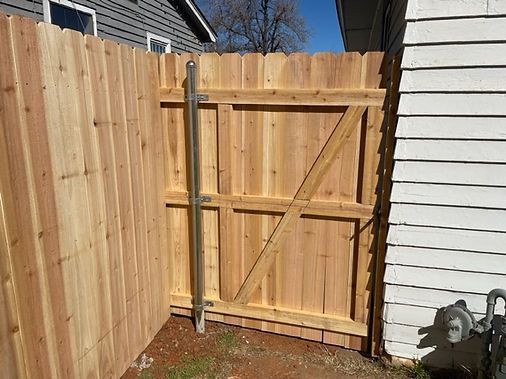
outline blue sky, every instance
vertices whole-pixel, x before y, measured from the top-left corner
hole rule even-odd
[[[325,51],[340,52],[344,50],[337,18],[335,0],[298,0],[301,14],[304,16],[307,25],[311,31],[311,37],[304,49],[312,54],[319,51]],[[201,5],[206,1],[200,0],[196,0],[197,4]]]
[[[311,30],[312,34],[311,38],[306,46],[306,50],[311,54],[318,51],[330,51],[339,52],[344,50],[336,13],[335,0],[299,0],[300,13],[305,17],[307,25]]]

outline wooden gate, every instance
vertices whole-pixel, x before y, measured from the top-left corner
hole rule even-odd
[[[203,193],[212,199],[204,205],[205,298],[214,301],[214,307],[206,309],[207,319],[325,342],[361,350],[367,350],[373,276],[374,214],[376,201],[385,90],[381,89],[383,53],[347,53],[339,55],[327,53],[313,55],[245,54],[164,55],[161,60],[161,83],[162,121],[167,129],[166,152],[166,194],[171,275],[171,304],[173,313],[188,314],[191,306],[190,254],[188,232],[187,181],[183,103],[184,95],[185,64],[190,58],[197,62],[199,92],[209,94],[209,101],[200,103],[201,147],[201,180]]]

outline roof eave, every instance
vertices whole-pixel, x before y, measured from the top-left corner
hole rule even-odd
[[[202,42],[210,42],[215,43],[217,39],[217,35],[216,33],[206,18],[195,3],[191,0],[183,0],[182,2],[188,10],[190,15],[194,17],[194,21],[201,26],[206,35],[207,39]]]
[[[344,26],[344,15],[342,5],[342,0],[336,0],[336,6],[338,22],[340,28],[344,49],[347,50],[347,45],[346,30]]]

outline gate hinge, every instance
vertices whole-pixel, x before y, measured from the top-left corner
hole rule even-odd
[[[209,300],[205,300],[204,299],[203,304],[199,305],[194,304],[193,307],[194,310],[197,311],[203,311],[205,307],[214,307],[214,302]]]
[[[195,102],[208,101],[209,99],[209,98],[208,94],[191,94],[185,96],[185,101],[197,101]]]
[[[211,202],[212,200],[211,196],[207,195],[204,195],[196,198],[188,197],[190,205],[191,204],[198,204],[204,202]]]

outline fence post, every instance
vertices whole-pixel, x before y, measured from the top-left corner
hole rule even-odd
[[[192,266],[193,268],[193,308],[195,320],[195,328],[198,333],[205,332],[204,314],[203,281],[202,248],[201,206],[202,198],[200,194],[200,184],[199,169],[200,165],[199,158],[199,139],[198,116],[198,96],[196,92],[196,65],[194,61],[189,61],[186,65],[187,76],[186,79],[186,94],[185,99],[187,110],[186,120],[187,134],[187,148],[189,160],[190,182],[189,200],[191,211],[191,233],[193,252]]]

